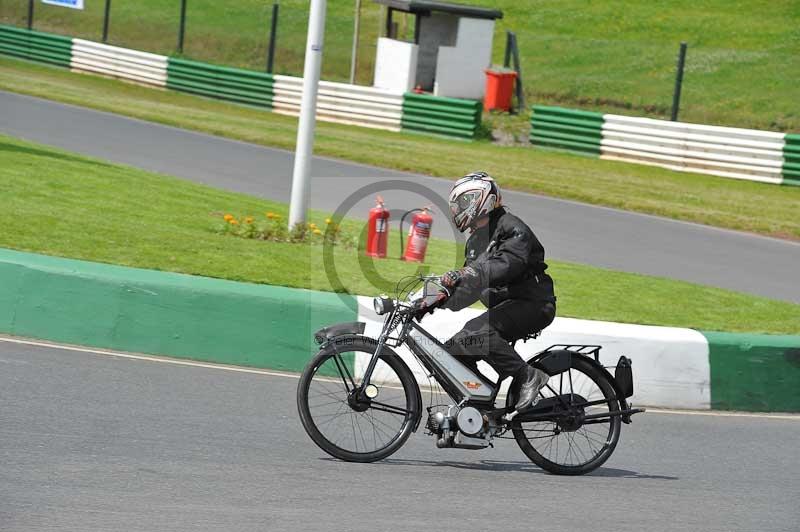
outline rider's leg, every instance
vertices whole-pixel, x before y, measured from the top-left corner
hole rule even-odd
[[[544,372],[528,365],[509,343],[517,340],[531,333],[541,330],[553,321],[555,314],[554,304],[519,300],[506,300],[465,324],[464,328],[446,343],[449,351],[467,366],[477,372],[477,360],[483,359],[500,375],[498,383],[509,376],[520,377],[521,385],[516,409],[526,408],[536,397],[540,389],[546,384],[548,377]]]
[[[483,347],[492,335],[496,336],[498,332],[490,326],[485,318],[485,313],[465,323],[463,329],[444,343],[450,353],[454,355],[460,362],[472,370],[473,372],[480,373],[477,364],[478,360],[483,359],[488,353]]]
[[[497,312],[493,308],[466,323],[462,330],[445,343],[451,353],[473,371],[477,371],[477,361],[483,358],[499,375],[501,381],[509,376],[515,376],[524,371],[527,365],[522,358],[509,343],[525,335],[526,331],[519,333],[514,325],[506,315],[505,310]]]
[[[549,325],[555,317],[555,306],[551,303],[520,300],[506,300],[487,311],[489,323],[497,330],[504,340],[513,342],[524,337],[529,334],[540,331]],[[490,364],[494,363],[502,365],[509,369],[513,367],[511,356],[512,352],[522,364],[516,366],[515,376],[519,379],[520,385],[517,402],[515,406],[517,410],[527,407],[536,400],[539,392],[549,379],[546,373],[527,364],[509,345],[510,352],[506,350],[491,351],[491,357],[487,360]]]
[[[477,362],[483,358],[500,376],[498,382],[509,376],[515,375],[525,363],[490,322],[488,311],[467,322],[461,330],[444,344],[449,349],[447,350],[472,371],[479,373]]]
[[[520,382],[518,397],[515,409],[519,410],[531,404],[549,378],[544,372],[528,365],[509,343],[489,321],[488,312],[466,323],[464,328],[446,343],[450,352],[458,359],[477,374],[481,374],[477,366],[477,361],[483,358],[499,375],[498,384],[508,376],[512,376]]]

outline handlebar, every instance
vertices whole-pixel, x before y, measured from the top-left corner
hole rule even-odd
[[[451,292],[441,284],[439,275],[419,276],[424,284],[421,291],[418,291],[415,295],[419,297],[412,298],[409,294],[410,310],[414,312],[424,311],[425,309],[431,310],[440,306],[442,302],[451,296]],[[434,285],[434,290],[429,290],[429,285]],[[444,300],[441,296],[442,292],[445,295]]]

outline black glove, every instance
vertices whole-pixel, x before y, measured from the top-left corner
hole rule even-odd
[[[414,315],[417,321],[421,321],[423,317],[429,313],[433,313],[434,310],[442,305],[448,298],[447,294],[440,290],[437,294],[435,299],[431,301],[424,299],[418,304],[418,308]]]
[[[443,286],[449,289],[454,288],[460,284],[471,285],[476,284],[478,280],[478,276],[477,271],[473,268],[469,266],[456,270],[447,272],[441,276],[440,281]]]

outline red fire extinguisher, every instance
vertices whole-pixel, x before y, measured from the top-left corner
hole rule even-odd
[[[368,228],[368,233],[365,254],[370,257],[385,258],[387,254],[387,249],[389,225],[388,225],[390,214],[388,210],[384,208],[384,202],[382,196],[377,196],[377,204],[369,211]]]
[[[401,219],[400,223],[401,241],[401,259],[407,261],[412,261],[423,262],[426,252],[432,226],[433,218],[429,211],[429,207],[425,207],[421,209],[414,209],[405,213]],[[403,252],[402,237],[402,225],[405,217],[414,212],[411,220],[405,252]]]

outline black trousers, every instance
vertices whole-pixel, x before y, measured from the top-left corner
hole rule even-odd
[[[478,371],[477,361],[483,359],[500,375],[500,380],[518,374],[527,364],[509,343],[542,330],[555,320],[555,303],[548,302],[507,299],[489,309],[484,313],[466,323],[463,329],[446,342],[447,350],[473,371]]]

